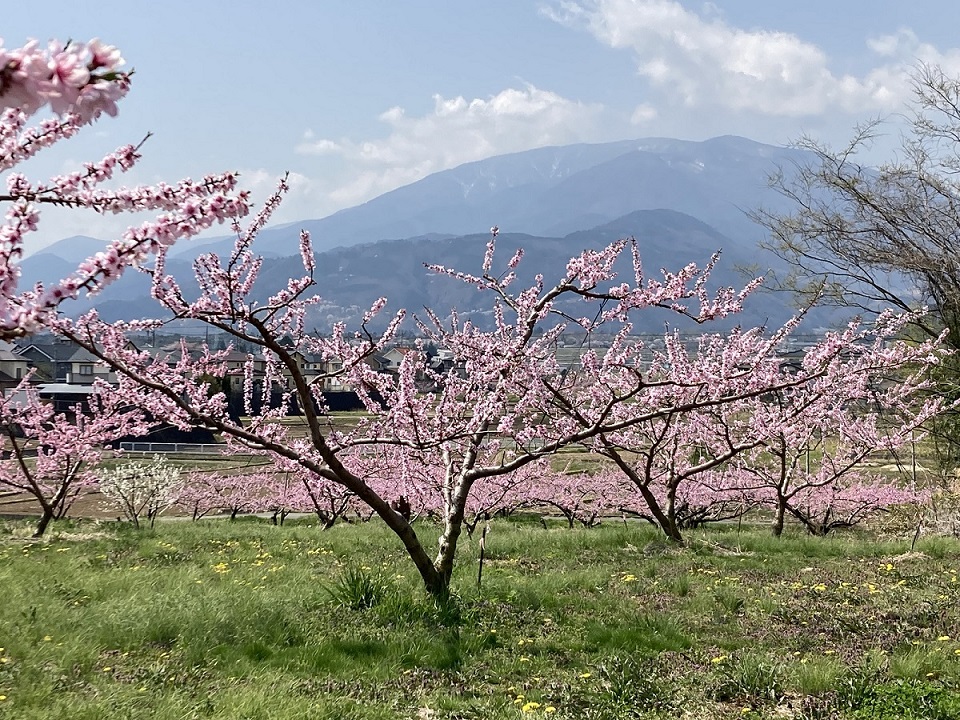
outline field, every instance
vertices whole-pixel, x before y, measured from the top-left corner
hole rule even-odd
[[[122,523],[57,524],[44,542],[31,541],[29,523],[6,522],[0,531],[0,718],[121,718],[411,718],[416,720],[450,718],[955,718],[960,716],[960,546],[953,539],[921,538],[916,546],[854,533],[819,539],[793,534],[775,541],[762,529],[737,532],[736,528],[694,533],[684,547],[669,546],[642,524],[609,522],[598,528],[570,530],[523,520],[495,522],[489,534],[482,586],[477,588],[478,539],[464,541],[452,599],[439,605],[428,599],[392,537],[377,522],[322,531],[303,522],[277,527],[258,521],[162,521],[155,530],[137,532]]]

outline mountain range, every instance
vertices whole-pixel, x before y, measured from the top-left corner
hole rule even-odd
[[[740,269],[748,265],[763,273],[778,260],[758,253],[757,242],[764,234],[744,213],[754,207],[785,209],[787,201],[767,187],[771,173],[786,171],[807,160],[801,151],[762,144],[730,135],[699,143],[658,138],[600,144],[542,148],[488,159],[438,173],[328,217],[266,228],[253,247],[265,260],[255,295],[264,299],[301,273],[298,237],[300,228],[310,230],[317,253],[317,291],[323,298],[310,320],[323,330],[335,321],[355,322],[377,297],[387,296],[391,308],[433,308],[443,316],[451,307],[482,322],[490,301],[468,285],[425,271],[423,263],[434,263],[466,272],[478,272],[492,224],[502,229],[497,248],[504,263],[519,245],[526,251],[517,281],[530,281],[535,273],[542,273],[548,282],[563,275],[567,259],[585,249],[599,247],[623,236],[636,236],[645,268],[652,275],[661,268],[675,270],[692,261],[703,266],[718,249],[724,252],[711,283],[739,287],[746,279]],[[144,275],[130,272],[100,295],[77,301],[63,310],[74,315],[96,305],[104,318],[129,319],[157,314]],[[67,238],[24,260],[21,267],[23,285],[58,279],[104,244],[93,238]],[[171,252],[166,269],[180,279],[192,277],[191,261],[203,252],[229,253],[233,238],[214,238],[186,243]],[[768,295],[749,304],[738,322],[746,325],[780,323],[792,313],[786,297]],[[667,316],[651,313],[637,330],[661,330]]]

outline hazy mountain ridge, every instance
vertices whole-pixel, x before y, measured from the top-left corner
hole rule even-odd
[[[266,229],[260,235],[265,254],[296,255],[299,229],[309,230],[318,253],[336,247],[437,233],[453,236],[485,232],[493,223],[508,231],[549,236],[561,236],[608,222],[636,210],[667,208],[690,214],[729,236],[754,243],[761,234],[742,211],[762,204],[776,208],[786,202],[767,187],[767,178],[780,167],[788,169],[807,155],[800,151],[763,144],[731,135],[700,142],[656,138],[542,148],[489,158],[437,173],[322,219],[310,219]],[[233,244],[232,238],[189,243],[175,249],[171,255],[190,258],[207,251],[224,252]]]
[[[743,211],[758,206],[777,207],[783,200],[766,186],[766,178],[780,166],[789,168],[804,157],[803,153],[731,136],[698,142],[654,138],[602,144],[544,148],[492,158],[443,171],[326,218],[267,228],[258,238],[253,250],[266,257],[255,296],[261,301],[302,273],[298,249],[299,228],[311,230],[318,256],[316,291],[324,300],[309,319],[322,329],[339,320],[354,323],[378,296],[388,297],[391,309],[430,307],[443,316],[454,306],[463,314],[482,313],[491,304],[472,287],[425,271],[423,263],[435,263],[467,272],[479,272],[490,224],[500,225],[499,253],[504,264],[517,246],[527,251],[517,283],[527,283],[540,271],[548,282],[563,275],[568,257],[628,235],[637,237],[646,271],[653,276],[662,268],[674,271],[692,261],[704,266],[715,251],[724,250],[712,286],[740,286],[745,280],[736,268],[777,262],[758,253],[755,242],[762,236]],[[62,308],[71,315],[95,306],[109,319],[145,318],[157,312],[145,275],[131,271],[98,297],[82,299]],[[87,237],[64,240],[23,261],[23,284],[56,280],[105,243]],[[186,243],[172,251],[166,266],[192,294],[192,259],[203,252],[230,253],[233,238]],[[747,325],[783,322],[791,313],[787,298],[767,296],[734,322]],[[641,330],[662,329],[666,316],[651,313]]]
[[[426,306],[444,318],[452,308],[483,326],[489,325],[492,296],[478,292],[474,286],[426,269],[425,264],[436,264],[469,273],[479,273],[489,233],[446,238],[424,237],[362,244],[347,248],[337,248],[317,255],[316,284],[312,291],[324,300],[310,311],[309,322],[323,331],[339,320],[356,327],[364,311],[380,296],[388,298],[388,308],[375,326],[382,326],[400,307],[419,315]],[[494,272],[506,271],[505,264],[520,246],[525,252],[515,285],[519,290],[531,283],[538,272],[549,283],[563,278],[569,258],[588,248],[598,248],[624,236],[636,237],[647,279],[660,278],[662,269],[674,272],[692,261],[703,268],[716,251],[723,251],[709,287],[742,286],[746,279],[738,268],[756,262],[755,251],[741,246],[694,217],[670,210],[640,210],[589,230],[556,237],[503,233],[499,236]],[[64,311],[74,315],[95,306],[105,319],[112,320],[157,316],[158,307],[149,294],[149,280],[143,273],[129,272],[99,295],[64,305]],[[287,284],[288,279],[303,274],[300,255],[265,260],[251,299],[261,302]],[[792,314],[787,297],[778,295],[752,299],[744,313],[720,326],[780,324]],[[638,332],[659,332],[666,324],[692,329],[693,324],[668,312],[652,311],[636,318]],[[197,293],[190,263],[183,259],[170,258],[166,270],[176,276],[188,297]],[[616,270],[624,276],[632,277],[630,258],[626,253]],[[577,300],[562,309],[577,316]]]

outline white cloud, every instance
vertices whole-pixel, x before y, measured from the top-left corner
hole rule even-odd
[[[578,2],[562,2],[543,11],[549,18],[569,26],[584,28],[608,46],[633,51],[639,74],[677,103],[687,107],[716,107],[771,116],[803,117],[832,112],[883,112],[898,109],[909,94],[908,70],[918,58],[939,63],[944,58],[934,47],[921,45],[909,30],[902,30],[895,36],[872,39],[868,44],[882,62],[862,76],[836,74],[830,69],[828,56],[817,46],[791,33],[765,29],[744,29],[728,25],[713,3],[705,3],[700,14],[673,0],[582,0]]]
[[[940,66],[949,75],[954,76],[960,74],[960,49],[955,48],[943,51],[928,43],[922,42],[910,28],[900,28],[895,33],[868,39],[866,44],[877,55],[890,60],[887,71],[903,67],[910,67],[919,62]]]
[[[327,155],[340,153],[342,149],[338,143],[327,139],[313,140],[313,133],[309,130],[304,133],[304,139],[296,148],[297,152],[302,154],[319,155]]]
[[[521,88],[508,88],[488,98],[465,99],[462,95],[450,99],[436,94],[432,111],[420,116],[411,116],[400,106],[389,108],[378,118],[389,128],[386,137],[364,140],[306,138],[296,149],[301,154],[338,154],[351,169],[348,182],[330,191],[327,201],[337,208],[355,204],[438,171],[495,155],[555,144],[564,144],[596,138],[605,132],[601,120],[605,110],[599,105],[581,103],[528,84]]]
[[[644,125],[656,119],[658,115],[656,108],[648,104],[644,103],[636,107],[633,112],[630,119],[631,125]]]

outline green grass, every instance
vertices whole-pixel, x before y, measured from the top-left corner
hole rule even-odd
[[[880,540],[862,531],[822,538],[791,535],[772,540],[765,531],[728,528],[692,533],[684,548],[662,543],[652,530],[638,523],[608,522],[598,528],[569,530],[521,519],[497,521],[488,537],[483,587],[477,588],[478,539],[464,538],[450,599],[439,604],[428,598],[393,535],[377,522],[322,531],[303,520],[280,527],[257,521],[164,522],[139,533],[124,525],[74,522],[55,525],[42,543],[26,538],[30,523],[0,523],[0,696],[0,718],[32,719],[75,718],[412,718],[732,718],[960,718],[960,542],[943,538],[922,539],[912,553],[908,541]],[[436,543],[437,528],[418,525],[425,544]]]

